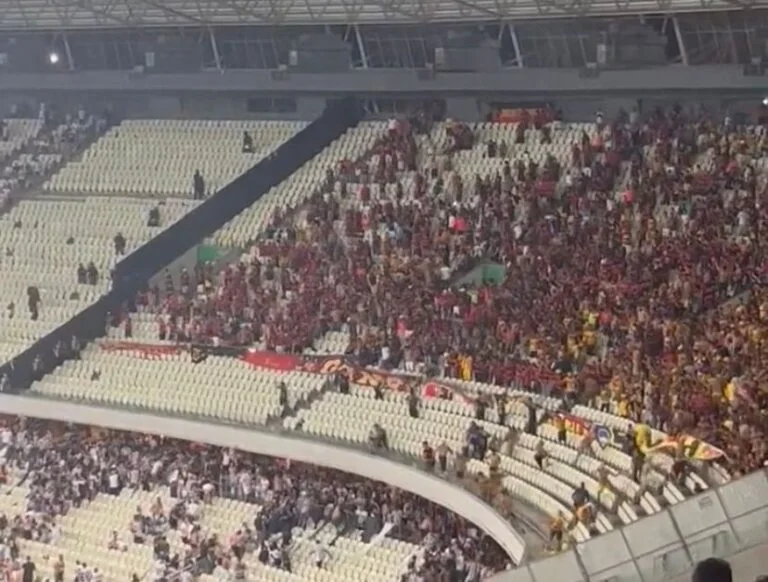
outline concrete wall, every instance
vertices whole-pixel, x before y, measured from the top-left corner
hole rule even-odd
[[[136,93],[130,94],[118,92],[94,91],[75,91],[66,93],[38,92],[27,91],[21,92],[3,92],[0,84],[0,116],[8,113],[14,104],[29,103],[36,112],[38,103],[42,101],[55,104],[64,110],[74,111],[81,105],[95,111],[102,111],[108,104],[118,118],[213,119],[250,119],[312,121],[322,113],[327,101],[326,97],[310,96],[292,96],[296,101],[297,107],[295,112],[283,113],[255,113],[248,111],[248,99],[254,95],[247,93],[232,94],[211,92],[205,93],[188,93],[173,95],[157,92]]]
[[[546,69],[512,68],[500,72],[436,73],[428,76],[417,70],[387,69],[364,69],[335,73],[298,73],[263,70],[232,70],[217,72],[138,74],[122,71],[78,71],[69,73],[41,74],[6,73],[2,75],[0,90],[12,92],[42,91],[57,92],[107,91],[131,94],[149,92],[176,95],[194,93],[249,93],[255,95],[350,96],[354,97],[407,94],[436,98],[457,95],[514,95],[517,99],[547,96],[568,98],[600,95],[638,97],[678,93],[694,98],[704,93],[726,92],[732,95],[739,93],[763,99],[768,76],[746,76],[742,67],[730,65],[676,66],[653,67],[631,70],[602,70],[597,75],[586,76],[576,69]]]
[[[263,119],[311,121],[319,116],[328,100],[322,96],[296,96],[297,110],[291,113],[253,113],[248,111],[248,100],[252,94],[189,93],[174,96],[160,93],[139,93],[77,92],[54,94],[49,92],[31,93],[3,92],[0,88],[0,116],[9,112],[12,105],[27,102],[37,110],[37,104],[42,100],[55,104],[64,110],[75,111],[81,104],[95,111],[103,110],[108,104],[118,118],[215,119]],[[561,97],[545,94],[520,98],[514,95],[464,96],[449,96],[445,98],[447,118],[468,121],[484,120],[490,104],[504,102],[540,104],[549,103],[562,110],[566,121],[592,121],[597,111],[603,111],[609,118],[622,109],[629,111],[640,103],[643,110],[648,111],[657,106],[669,107],[676,103],[704,105],[710,112],[755,113],[759,101],[738,96],[718,95],[711,96],[661,95],[641,99],[611,95],[591,97]]]

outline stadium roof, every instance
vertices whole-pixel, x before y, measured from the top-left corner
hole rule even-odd
[[[641,14],[698,12],[733,9],[762,5],[764,0],[0,0],[0,30],[11,31],[34,30],[79,30],[86,29],[197,26],[341,24],[377,24],[405,22],[436,22],[487,21],[552,18],[575,16],[612,16]]]

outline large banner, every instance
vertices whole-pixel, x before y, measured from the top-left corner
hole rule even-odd
[[[648,452],[653,453],[662,452],[673,456],[680,443],[682,445],[684,455],[689,459],[701,461],[715,461],[725,456],[723,451],[704,442],[690,435],[683,434],[677,437],[668,436],[652,446]]]
[[[579,436],[584,437],[591,434],[595,441],[603,448],[616,443],[614,432],[609,426],[591,422],[585,418],[576,416],[565,412],[556,412],[547,416],[546,421],[553,425],[559,422],[562,422],[566,432]]]
[[[449,385],[433,381],[424,382],[419,378],[373,370],[354,365],[342,356],[298,356],[261,351],[248,350],[242,354],[241,359],[256,367],[282,371],[300,370],[308,372],[326,375],[333,375],[340,374],[348,378],[351,383],[369,387],[381,386],[386,389],[401,392],[408,392],[412,389],[420,389],[422,398],[438,398],[451,399],[457,391]]]
[[[425,381],[418,377],[367,369],[356,365],[343,356],[303,356],[266,351],[229,347],[149,344],[127,341],[102,341],[99,345],[105,351],[129,353],[135,357],[154,360],[165,359],[186,352],[190,353],[193,361],[202,362],[209,355],[226,356],[236,358],[254,367],[286,372],[299,370],[324,375],[343,374],[353,383],[372,388],[379,385],[389,390],[406,392],[419,387],[422,398],[439,398],[446,399],[461,398],[468,402],[474,402],[474,397],[455,386],[434,380]]]
[[[180,345],[172,344],[149,344],[126,341],[103,341],[98,344],[102,350],[113,352],[126,352],[144,359],[167,359],[171,356],[179,354],[185,351]]]
[[[541,123],[548,123],[553,121],[553,116],[551,111],[545,107],[525,106],[521,107],[509,106],[502,106],[492,114],[493,121],[499,123],[520,123],[526,118],[531,121],[538,116]]]
[[[330,376],[340,374],[348,378],[351,383],[369,387],[381,386],[385,389],[400,392],[418,390],[422,398],[459,399],[472,405],[477,397],[463,389],[459,383],[448,380],[424,379],[419,377],[374,370],[358,366],[343,356],[305,356],[232,347],[145,344],[126,341],[104,341],[99,344],[103,350],[126,352],[145,359],[165,359],[186,352],[191,354],[193,362],[202,362],[209,354],[237,358],[253,367],[285,372],[302,371]],[[681,441],[685,456],[693,460],[712,461],[723,458],[724,452],[690,435],[669,436],[655,443],[650,443],[650,428],[639,423],[635,428],[635,443],[644,454],[662,453],[674,455]],[[557,412],[549,415],[547,421],[554,422],[556,418],[563,422],[567,432],[582,436],[590,433],[602,447],[616,444],[614,432],[609,426],[591,422],[586,419],[564,412]]]
[[[663,453],[671,456],[675,455],[679,447],[682,447],[683,454],[689,459],[701,461],[715,461],[725,456],[723,451],[704,442],[690,435],[683,434],[676,436],[666,436],[659,441],[651,444],[651,429],[647,425],[637,424],[634,430],[635,446],[643,453],[647,455],[657,453]]]

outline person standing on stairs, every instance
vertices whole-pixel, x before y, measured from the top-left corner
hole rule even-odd
[[[203,200],[205,196],[205,182],[203,177],[199,169],[196,169],[193,178],[193,194],[195,200]]]
[[[125,255],[126,248],[127,242],[125,238],[119,231],[113,239],[115,254],[120,256]]]
[[[252,138],[248,131],[244,131],[243,134],[242,153],[247,153],[251,154],[254,153],[254,146]]]

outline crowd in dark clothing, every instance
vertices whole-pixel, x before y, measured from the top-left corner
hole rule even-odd
[[[461,569],[478,573],[504,569],[509,560],[500,547],[472,524],[429,501],[389,485],[342,472],[234,450],[147,435],[12,417],[0,417],[3,444],[0,465],[14,469],[5,474],[21,475],[21,483],[29,486],[27,513],[15,516],[0,516],[0,537],[7,539],[22,537],[55,543],[58,517],[102,494],[118,495],[127,488],[153,492],[166,485],[175,504],[164,509],[159,496],[151,508],[138,508],[130,528],[132,543],[154,543],[156,557],[164,560],[168,569],[210,573],[218,566],[233,571],[246,551],[253,551],[264,563],[290,570],[289,549],[294,528],[333,527],[339,536],[357,533],[363,541],[369,541],[388,523],[392,525],[389,535],[446,556],[461,557]],[[217,532],[207,537],[202,534],[189,505],[209,503],[216,495],[261,505],[255,518],[244,515],[242,528],[236,532]],[[189,556],[171,556],[163,536],[169,528],[178,529],[194,551]],[[417,568],[424,581],[447,579],[437,575],[444,569],[446,560],[432,561],[419,559]],[[116,531],[108,547],[120,549],[123,535]],[[454,577],[449,580],[478,580]]]

